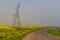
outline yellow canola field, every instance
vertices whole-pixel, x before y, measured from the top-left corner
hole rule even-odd
[[[0,26],[0,29],[12,29],[12,27],[10,26]]]
[[[45,26],[19,26],[21,27],[16,27],[17,28],[41,28]],[[13,29],[14,27],[12,26],[0,26],[0,29]]]

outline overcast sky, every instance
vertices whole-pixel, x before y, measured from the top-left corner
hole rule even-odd
[[[60,26],[60,0],[21,0],[19,1],[21,5],[20,8],[20,19],[21,25],[39,25],[52,26]],[[12,25],[13,23],[13,14],[15,13],[15,9],[17,5],[18,1],[16,0],[0,0],[0,25]]]

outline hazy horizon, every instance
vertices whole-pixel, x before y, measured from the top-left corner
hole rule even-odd
[[[52,26],[60,26],[60,18],[59,20],[60,14],[60,0],[21,0],[19,1],[21,5],[20,8],[20,19],[21,25],[39,25]],[[13,23],[13,14],[15,13],[15,9],[17,5],[18,1],[16,0],[0,0],[0,25],[12,25]]]

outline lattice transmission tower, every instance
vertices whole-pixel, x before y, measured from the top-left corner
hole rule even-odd
[[[15,14],[13,14],[13,26],[20,26],[20,16],[19,11],[20,13],[19,7],[20,9],[20,3],[17,4],[19,5],[17,5]]]

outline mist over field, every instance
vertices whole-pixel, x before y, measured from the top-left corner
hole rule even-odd
[[[21,25],[38,25],[51,26],[60,26],[60,0],[21,0],[19,1],[21,5],[20,6],[20,19]],[[13,21],[13,14],[16,12],[15,9],[17,5],[18,1],[16,0],[0,0],[0,25],[12,25]]]

